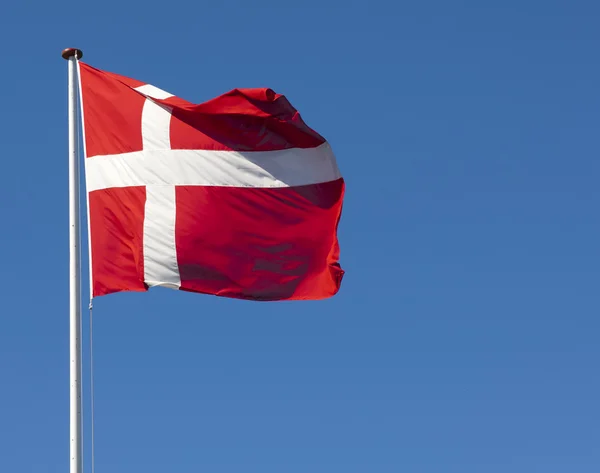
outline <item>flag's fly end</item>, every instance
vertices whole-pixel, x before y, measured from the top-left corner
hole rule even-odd
[[[67,60],[74,56],[79,60],[83,57],[83,53],[80,49],[72,48],[67,48],[62,51],[61,56],[65,59]]]

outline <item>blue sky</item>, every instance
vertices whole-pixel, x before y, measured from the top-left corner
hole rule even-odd
[[[550,1],[290,2],[118,2],[16,2],[0,7],[0,34],[5,58],[0,76],[2,156],[0,270],[0,472],[55,472],[68,470],[68,254],[66,64],[59,56],[63,47],[80,47],[90,65],[145,81],[199,103],[235,87],[270,87],[288,97],[311,126],[331,142],[348,186],[339,234],[346,276],[340,294],[325,302],[253,303],[164,290],[102,297],[95,302],[96,462],[97,472],[326,473],[467,473],[596,472],[600,469],[599,284],[599,93],[600,4],[593,1]],[[86,472],[90,471],[88,371],[86,353]]]

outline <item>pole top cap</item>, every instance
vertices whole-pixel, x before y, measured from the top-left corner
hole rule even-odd
[[[67,48],[62,51],[61,55],[64,59],[68,60],[72,57],[76,57],[77,59],[81,59],[83,55],[83,53],[80,49],[72,48]]]

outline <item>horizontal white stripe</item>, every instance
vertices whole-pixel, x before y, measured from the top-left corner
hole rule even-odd
[[[154,185],[208,186],[274,188],[306,185],[332,181],[341,177],[334,155],[328,142],[318,147],[305,149],[295,148],[286,150],[245,152],[204,150],[148,150],[122,154],[90,157],[86,161],[86,180],[88,192],[107,188]]]

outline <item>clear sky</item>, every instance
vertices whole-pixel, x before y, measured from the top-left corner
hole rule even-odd
[[[41,2],[4,3],[0,9],[0,39],[3,45],[1,133],[2,143],[0,254],[0,472],[68,472],[68,256],[66,66],[59,52],[70,45],[84,50],[84,59],[93,66],[146,81],[197,103],[237,87],[270,87],[288,97],[308,123],[331,142],[348,187],[339,233],[345,278],[339,295],[322,302],[252,303],[159,289],[141,294],[116,294],[95,300],[96,464],[98,473],[356,473],[595,473],[600,471],[599,218],[600,3],[596,1],[313,1],[158,1]],[[89,473],[89,357],[85,355],[86,469]]]

